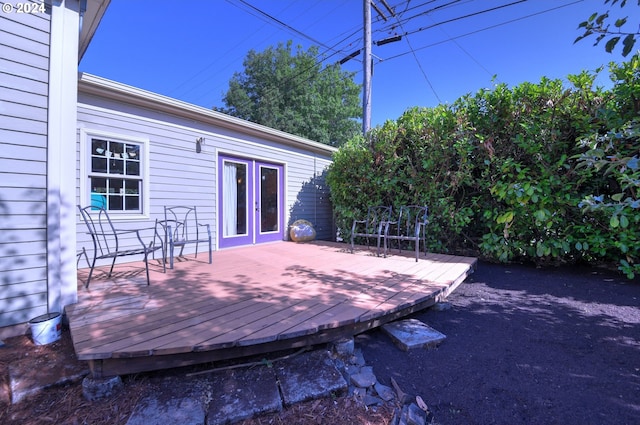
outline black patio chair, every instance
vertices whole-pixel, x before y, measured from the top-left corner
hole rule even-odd
[[[426,253],[426,227],[428,223],[428,207],[417,205],[406,205],[400,207],[396,221],[390,221],[385,224],[384,237],[384,250],[385,256],[388,248],[388,242],[394,240],[398,241],[399,252],[402,252],[402,241],[413,241],[416,261],[419,259],[420,245],[421,240]]]
[[[373,206],[368,208],[366,218],[363,220],[354,220],[352,225],[351,238],[351,251],[353,254],[355,247],[355,237],[365,237],[367,242],[367,247],[369,247],[369,238],[376,238],[377,242],[377,248],[376,255],[379,255],[380,251],[380,246],[381,240],[384,236],[384,227],[392,218],[392,208],[388,206]]]
[[[125,256],[142,255],[145,264],[147,285],[150,285],[148,259],[148,255],[162,249],[164,259],[164,246],[162,242],[162,237],[157,227],[126,230],[119,230],[115,228],[107,212],[104,208],[91,205],[83,208],[78,204],[78,209],[92,239],[94,247],[93,252],[93,259],[90,264],[90,272],[84,287],[88,288],[97,260],[108,259],[112,260],[108,278],[112,274],[116,259]],[[153,230],[153,239],[146,244],[142,232],[149,233]],[[133,240],[129,245],[123,246],[123,239]],[[163,272],[167,271],[163,260]]]
[[[210,225],[198,221],[197,210],[195,206],[191,207],[185,206],[173,206],[169,207],[165,206],[165,219],[159,222],[163,227],[165,234],[165,252],[169,257],[170,269],[173,269],[174,253],[175,247],[180,247],[180,252],[177,256],[182,256],[185,245],[191,244],[195,244],[195,257],[197,258],[199,243],[208,243],[209,260],[209,264],[212,264],[212,239]]]

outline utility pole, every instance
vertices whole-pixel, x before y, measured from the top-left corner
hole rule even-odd
[[[362,130],[364,135],[370,130],[371,124],[371,95],[373,67],[372,52],[371,15],[371,8],[374,7],[380,17],[386,21],[387,18],[382,11],[374,2],[374,0],[363,0],[364,6],[363,14],[364,16],[364,49],[360,49],[343,58],[339,62],[340,66],[358,55],[364,50],[363,65],[363,94],[362,101],[363,119]],[[396,35],[396,36],[381,40],[374,43],[378,46],[402,40],[402,35]],[[396,17],[395,13],[385,0],[380,0],[392,17]]]
[[[362,127],[364,136],[369,131],[371,124],[371,89],[372,85],[371,81],[372,75],[372,50],[371,27],[371,0],[364,0],[364,47],[363,70],[364,77],[363,92],[363,123]]]

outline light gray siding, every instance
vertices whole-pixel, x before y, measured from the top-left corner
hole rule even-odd
[[[50,14],[33,14],[1,13],[0,18],[0,327],[22,323],[47,311],[47,208],[46,204],[47,188],[47,108],[50,25]]]
[[[292,163],[289,172],[298,177],[288,187],[289,225],[299,219],[305,219],[312,223],[316,230],[318,239],[325,240],[333,240],[335,235],[333,224],[333,215],[329,197],[329,189],[325,182],[326,169],[332,161],[326,158],[317,156],[298,162]],[[308,174],[312,169],[314,174]]]
[[[208,124],[87,94],[81,92],[79,94],[78,120],[79,132],[78,158],[80,158],[83,131],[95,131],[127,137],[144,138],[149,140],[149,162],[150,208],[147,224],[152,224],[156,218],[162,218],[164,205],[197,205],[200,220],[210,224],[215,242],[217,238],[217,185],[218,181],[217,155],[230,155],[283,164],[285,171],[285,205],[288,225],[297,219],[304,218],[315,224],[319,239],[331,239],[333,235],[332,215],[327,188],[324,182],[324,173],[331,160],[330,155],[287,145],[286,143],[270,140]],[[81,232],[85,230],[78,226],[78,245],[91,248],[90,240]],[[140,221],[126,220],[119,223],[119,227],[140,226]],[[196,153],[196,138],[205,138],[201,153]],[[78,162],[78,188],[82,187],[81,166]]]

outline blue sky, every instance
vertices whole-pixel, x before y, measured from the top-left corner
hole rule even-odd
[[[372,82],[372,126],[380,125],[387,119],[396,119],[409,107],[451,103],[464,94],[491,87],[497,82],[514,86],[526,81],[537,83],[543,76],[565,80],[566,76],[624,60],[620,52],[606,53],[602,45],[593,48],[594,38],[572,43],[581,32],[576,27],[594,11],[605,11],[604,0],[532,0],[519,2],[515,0],[386,0],[399,18],[391,17],[380,0],[375,1],[389,20],[385,21],[373,10],[373,42],[402,34],[402,41],[373,47],[374,71]],[[79,66],[82,71],[205,107],[223,106],[222,99],[234,72],[243,72],[242,62],[249,50],[262,51],[268,47],[290,40],[306,49],[312,45],[319,45],[326,64],[337,62],[363,46],[363,0],[113,0]],[[355,81],[362,84],[362,55],[345,63],[342,69],[356,72]],[[597,82],[606,86],[609,82],[606,68]],[[621,12],[617,6],[611,12],[632,14],[633,3]]]

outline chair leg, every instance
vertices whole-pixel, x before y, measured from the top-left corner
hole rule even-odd
[[[164,242],[160,244],[160,249],[162,253],[162,259],[163,273],[166,273],[166,254]],[[154,248],[153,253],[155,256],[155,249]]]
[[[170,252],[169,253],[170,269],[172,269],[174,268],[173,263],[174,249],[174,245],[172,244],[170,244],[169,249]]]
[[[89,264],[88,255],[87,255],[85,247],[83,247],[81,252],[77,255],[77,261],[76,268],[80,267],[79,266],[79,261],[84,254],[85,260],[87,263],[88,266]]]
[[[147,286],[150,286],[149,268],[148,261],[148,253],[145,253],[144,258],[144,260],[146,272]]]
[[[116,260],[117,257],[114,256],[113,259],[108,276],[110,278],[112,274]]]
[[[92,275],[95,266],[96,260],[95,255],[91,265],[89,275],[85,284],[85,288],[88,288]]]
[[[209,264],[212,264],[212,243],[210,238],[209,241]]]

